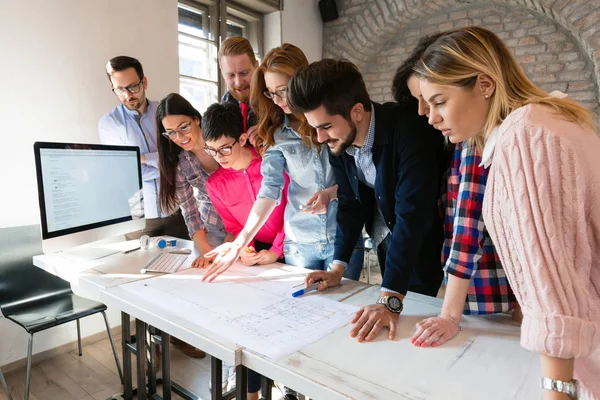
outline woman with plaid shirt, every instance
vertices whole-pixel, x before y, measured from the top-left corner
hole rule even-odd
[[[477,315],[506,312],[514,308],[515,300],[493,243],[484,225],[482,213],[483,199],[488,172],[481,164],[481,157],[476,145],[469,141],[456,144],[454,154],[448,174],[447,189],[442,196],[441,201],[445,214],[445,237],[442,254],[446,276],[446,291],[441,316],[426,319],[417,324],[417,331],[414,335],[412,341],[415,346],[426,347],[430,345],[436,347],[457,335],[460,328],[461,315]]]
[[[511,310],[516,304],[505,273],[490,237],[484,225],[482,214],[483,199],[488,171],[481,166],[481,155],[474,141],[456,143],[450,165],[446,187],[441,198],[445,222],[445,237],[442,252],[442,260],[446,277],[446,290],[442,311],[438,317],[427,318],[417,324],[417,330],[411,341],[413,345],[421,347],[440,346],[458,334],[462,315],[476,315],[505,312]],[[393,91],[395,99],[399,102],[417,100],[419,114],[429,116],[429,106],[421,95],[418,78],[413,74],[413,68],[430,44],[444,33],[421,38],[411,55],[398,69],[394,78]]]

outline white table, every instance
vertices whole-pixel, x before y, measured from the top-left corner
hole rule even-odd
[[[204,336],[198,326],[191,327],[183,320],[171,317],[164,309],[156,312],[155,307],[148,306],[143,298],[129,295],[119,296],[119,289],[113,294],[108,293],[110,289],[115,289],[124,284],[155,277],[161,275],[153,273],[140,273],[141,269],[160,252],[155,249],[133,251],[127,254],[117,253],[94,261],[85,261],[69,258],[59,254],[34,256],[33,264],[69,282],[76,294],[99,301],[122,311],[123,368],[124,372],[124,399],[132,398],[133,389],[131,376],[132,372],[130,351],[134,350],[139,354],[145,354],[146,347],[145,340],[140,340],[135,344],[131,343],[130,316],[136,317],[136,331],[145,331],[146,324],[159,329],[168,334],[162,336],[166,341],[163,352],[163,380],[169,384],[169,363],[168,342],[170,334],[211,354],[213,358],[218,360],[218,373],[221,373],[220,362],[224,361],[235,366],[241,365],[241,348],[234,343],[215,336]],[[115,237],[102,241],[102,245],[124,250],[136,247],[137,241],[125,241],[123,237]],[[145,364],[142,357],[136,357],[138,374],[138,398],[145,398]],[[184,247],[194,249],[187,262],[191,262],[197,255],[192,242],[178,239],[178,248]],[[218,376],[218,385],[212,386],[220,389],[221,383]]]
[[[151,278],[158,274],[141,274],[140,269],[157,254],[156,251],[136,251],[128,254],[115,254],[102,259],[90,262],[73,261],[60,255],[45,255],[33,257],[35,265],[70,282],[74,291],[83,296],[95,299],[122,311],[123,347],[124,369],[126,373],[125,398],[131,398],[131,367],[128,348],[134,347],[140,353],[145,353],[145,344],[142,340],[135,347],[125,339],[130,337],[130,315],[136,318],[136,330],[145,330],[145,324],[159,329],[211,354],[214,358],[236,366],[241,366],[241,347],[219,336],[205,326],[194,324],[170,310],[169,305],[159,306],[136,294],[123,289],[124,284]],[[343,300],[366,288],[365,284],[346,280],[340,287],[328,291],[323,295],[335,301]],[[286,269],[295,269],[284,273],[294,275],[301,283],[308,270],[286,266]],[[110,245],[120,246],[124,249],[134,247],[132,243],[122,243],[122,239],[116,238],[105,241]],[[143,387],[144,373],[144,366],[138,356],[138,388]],[[189,241],[181,241],[178,247],[182,246],[193,248],[193,243]],[[163,379],[169,373],[163,369]],[[195,252],[190,255],[190,261],[195,257]],[[220,377],[217,384],[212,387],[220,387]],[[246,396],[244,391],[238,398]],[[242,383],[237,387],[246,388]],[[165,367],[169,362],[162,362]],[[220,374],[220,364],[217,368]],[[137,398],[143,398],[143,393]],[[262,268],[254,268],[258,271]]]
[[[438,348],[415,348],[410,342],[415,323],[428,316],[437,315],[441,309],[441,300],[411,293],[407,296],[396,339],[390,342],[384,333],[380,333],[374,342],[361,344],[349,336],[350,324],[280,361],[274,361],[220,337],[205,326],[193,324],[169,311],[168,305],[159,307],[136,295],[123,289],[120,285],[154,276],[139,273],[140,268],[154,256],[149,252],[137,251],[132,253],[109,256],[99,264],[83,267],[66,263],[62,257],[50,256],[39,256],[33,259],[35,264],[71,282],[75,290],[104,302],[136,318],[177,337],[233,365],[242,365],[272,379],[279,381],[312,398],[319,399],[425,399],[429,400],[468,399],[541,399],[542,393],[538,385],[540,367],[537,355],[521,348],[519,344],[519,327],[506,315],[462,318],[463,331],[450,342]],[[321,295],[358,306],[374,303],[380,287],[369,287],[362,283],[348,281],[339,288],[326,290]],[[186,242],[186,246],[192,247],[192,242]]]
[[[315,399],[382,399],[473,400],[542,399],[542,392],[539,386],[539,357],[519,346],[519,326],[506,315],[498,315],[486,317],[463,317],[463,331],[449,343],[437,348],[416,348],[410,342],[416,323],[425,317],[437,315],[441,309],[442,301],[410,292],[404,301],[404,307],[395,341],[387,341],[387,330],[370,343],[359,343],[349,336],[351,325],[345,327],[278,362],[270,360],[247,349],[243,350],[242,362],[245,366],[273,379],[282,382],[305,395]],[[345,302],[359,306],[372,304],[378,295],[379,287],[375,286],[347,298]]]
[[[156,276],[156,274],[150,273],[142,274],[140,269],[160,253],[155,249],[133,251],[127,254],[117,253],[97,260],[85,261],[67,257],[61,254],[39,255],[33,257],[33,263],[38,267],[69,282],[74,292],[79,295],[101,302],[101,292],[107,288]],[[126,241],[123,236],[117,236],[95,243],[107,247],[124,250],[133,248],[140,243],[136,240]],[[193,241],[178,240],[178,247],[184,247],[193,249]]]

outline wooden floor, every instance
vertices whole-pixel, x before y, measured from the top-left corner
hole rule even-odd
[[[108,339],[83,346],[83,355],[79,356],[76,350],[35,364],[32,369],[30,400],[105,400],[121,392],[122,388]],[[171,372],[172,380],[190,390],[199,397],[206,399],[210,398],[208,384],[210,376],[210,357],[199,359],[187,357],[177,348],[171,345]],[[6,380],[14,400],[24,399],[25,378],[26,374],[25,367],[5,374]],[[119,335],[114,337],[120,362],[121,358],[120,350],[121,338]],[[278,399],[282,396],[278,388],[273,389],[273,399]],[[6,400],[7,397],[0,386],[0,400]],[[173,395],[173,399],[182,399],[178,395]],[[132,376],[135,376],[135,364]]]

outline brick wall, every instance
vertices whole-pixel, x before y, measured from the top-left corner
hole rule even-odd
[[[391,82],[395,71],[412,50],[421,36],[444,30],[465,26],[476,25],[486,27],[500,36],[511,49],[531,80],[547,91],[560,90],[567,93],[600,115],[598,91],[600,56],[600,0],[517,0],[497,1],[475,0],[336,0],[340,18],[324,25],[324,57],[344,57],[356,63],[362,71],[370,93],[375,101],[391,101]]]

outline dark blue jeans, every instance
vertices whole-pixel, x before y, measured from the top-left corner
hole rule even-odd
[[[248,393],[255,393],[260,391],[261,387],[261,380],[262,376],[254,371],[250,369],[248,369],[248,382],[247,389]]]

